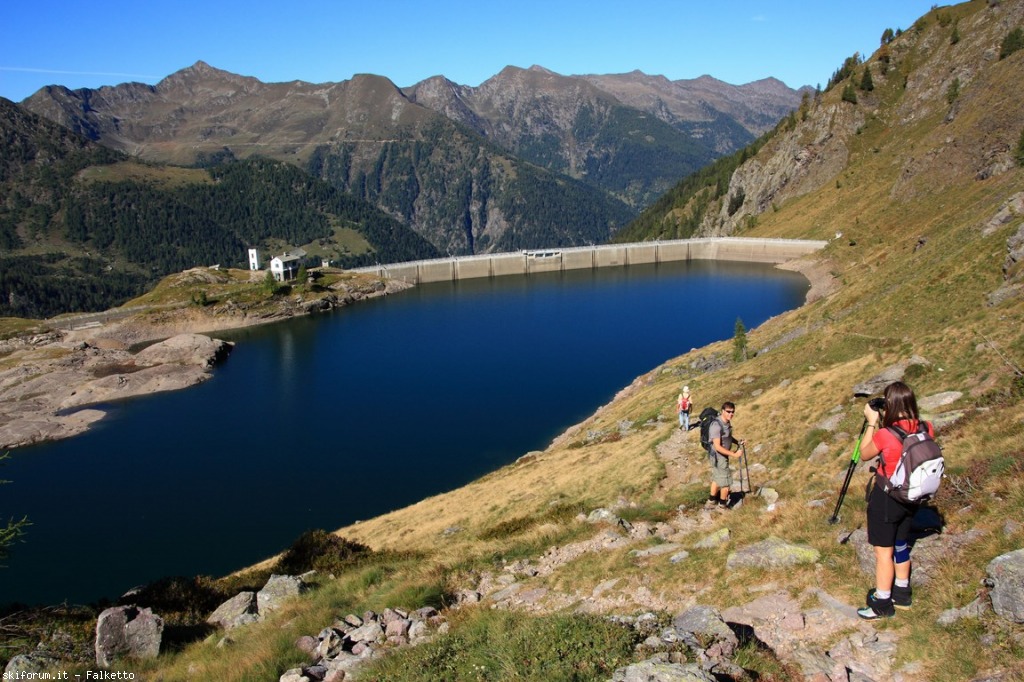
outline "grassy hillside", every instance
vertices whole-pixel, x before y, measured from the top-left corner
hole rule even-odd
[[[951,393],[952,401],[927,408],[947,457],[948,477],[935,503],[947,536],[977,532],[930,566],[930,581],[916,590],[914,609],[874,627],[895,641],[894,666],[913,665],[915,680],[1023,679],[1024,630],[990,613],[943,627],[938,614],[984,595],[985,566],[996,556],[1024,545],[1024,295],[1010,245],[1024,224],[1024,211],[1013,207],[1024,190],[1024,170],[1016,159],[1024,126],[1024,50],[999,58],[1003,38],[1024,22],[1024,3],[972,2],[931,12],[848,76],[859,84],[865,65],[873,70],[874,90],[857,92],[857,103],[843,100],[844,82],[824,93],[806,114],[771,139],[731,177],[728,197],[742,187],[768,187],[768,169],[790,169],[769,199],[751,190],[732,222],[747,236],[830,239],[816,264],[825,281],[819,297],[746,333],[753,357],[734,363],[730,339],[685,353],[640,377],[608,404],[546,448],[462,488],[337,532],[376,551],[280,615],[237,636],[238,647],[218,648],[214,637],[142,667],[153,679],[186,679],[197,669],[221,679],[268,679],[298,661],[291,642],[351,610],[448,602],[459,589],[474,588],[523,559],[538,563],[555,551],[610,529],[581,522],[575,515],[605,505],[634,523],[690,518],[694,528],[683,542],[692,555],[680,564],[634,557],[629,547],[584,553],[535,576],[516,576],[538,596],[514,626],[538,634],[548,631],[551,614],[673,612],[697,603],[723,608],[751,602],[764,584],[802,600],[811,586],[858,607],[873,577],[859,569],[855,548],[840,540],[863,524],[865,470],[857,472],[838,527],[827,523],[862,420],[863,402],[852,397],[854,387],[897,365],[920,399]],[[755,495],[729,513],[703,518],[698,508],[707,493],[704,458],[694,440],[675,429],[674,400],[682,384],[689,384],[700,407],[736,401],[735,432],[747,440],[754,488],[769,487],[780,493],[777,505]],[[390,679],[480,679],[542,679],[512,670],[498,678],[469,667],[467,650],[502,655],[519,635],[495,636],[478,645],[472,633],[496,626],[491,608],[467,609],[453,616],[453,636],[403,669],[396,653]],[[815,548],[821,559],[796,569],[725,569],[729,553],[771,535]],[[759,679],[795,679],[792,664],[748,649],[742,664]],[[571,650],[596,627],[580,615],[561,631]],[[725,545],[699,550],[696,542],[724,527],[731,533]],[[806,173],[795,162],[800,158],[817,159]],[[608,679],[609,674],[594,672],[579,679]]]

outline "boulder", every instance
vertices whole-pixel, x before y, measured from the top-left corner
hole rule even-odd
[[[16,655],[9,660],[3,671],[3,680],[40,679],[60,679],[57,669],[60,662],[43,653],[33,652],[28,654]]]
[[[107,668],[115,658],[123,656],[138,658],[155,658],[159,653],[164,625],[163,619],[156,615],[148,608],[139,608],[135,606],[120,606],[107,609],[101,613],[97,621],[95,647],[97,665]]]
[[[256,595],[258,612],[261,616],[280,607],[282,601],[286,599],[300,594],[305,591],[307,586],[300,576],[281,575],[273,574],[262,589]]]
[[[220,605],[205,621],[209,624],[218,626],[228,630],[258,620],[256,592],[244,591]]]
[[[715,682],[716,678],[703,670],[696,664],[689,664],[669,663],[651,660],[635,664],[616,670],[611,678],[612,682]]]
[[[739,643],[737,636],[723,619],[718,611],[711,607],[698,605],[676,615],[672,622],[677,638],[697,653],[701,661],[712,664],[730,659],[733,655]]]
[[[801,564],[817,563],[821,554],[811,546],[790,544],[776,537],[771,537],[763,541],[749,545],[730,554],[727,560],[727,568],[731,570],[743,567],[762,568],[778,568],[789,567]]]
[[[1016,623],[1024,623],[1024,549],[1019,549],[995,558],[987,567],[988,582],[991,588],[990,596],[992,603],[993,610],[1001,617]]]
[[[720,546],[728,542],[730,538],[730,532],[728,528],[721,528],[710,535],[697,542],[693,547],[697,549],[712,549]]]

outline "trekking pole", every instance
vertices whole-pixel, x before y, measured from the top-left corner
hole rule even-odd
[[[846,475],[837,502],[835,509],[828,522],[831,526],[838,522],[838,516],[840,508],[843,502],[854,472],[856,467],[860,460],[860,448],[862,438],[868,423],[866,416],[857,440]]]
[[[745,449],[745,445],[742,449],[743,449],[743,462],[746,475],[747,487],[747,492],[752,494],[753,490],[750,480],[749,467],[749,463]]]

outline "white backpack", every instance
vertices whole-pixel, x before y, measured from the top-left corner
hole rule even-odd
[[[928,433],[927,424],[923,421],[919,421],[917,431],[909,434],[895,426],[888,427],[902,442],[902,451],[895,470],[890,474],[885,471],[884,459],[879,470],[879,480],[885,492],[904,504],[917,504],[930,500],[938,490],[944,471],[944,460],[941,448]]]

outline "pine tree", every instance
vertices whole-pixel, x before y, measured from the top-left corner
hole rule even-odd
[[[842,100],[853,104],[857,104],[858,99],[854,88],[852,83],[847,83],[842,92],[841,97]]]
[[[0,562],[8,557],[8,548],[22,536],[25,534],[25,528],[30,524],[26,516],[17,521],[9,519],[5,525],[0,528]],[[9,458],[9,453],[0,454],[0,461]],[[0,480],[0,484],[8,483],[9,481]]]
[[[865,65],[864,72],[860,84],[860,88],[862,91],[869,92],[873,91],[874,86],[869,65]]]
[[[736,319],[735,330],[733,342],[733,360],[738,363],[747,360],[747,342],[745,326],[740,318]]]

